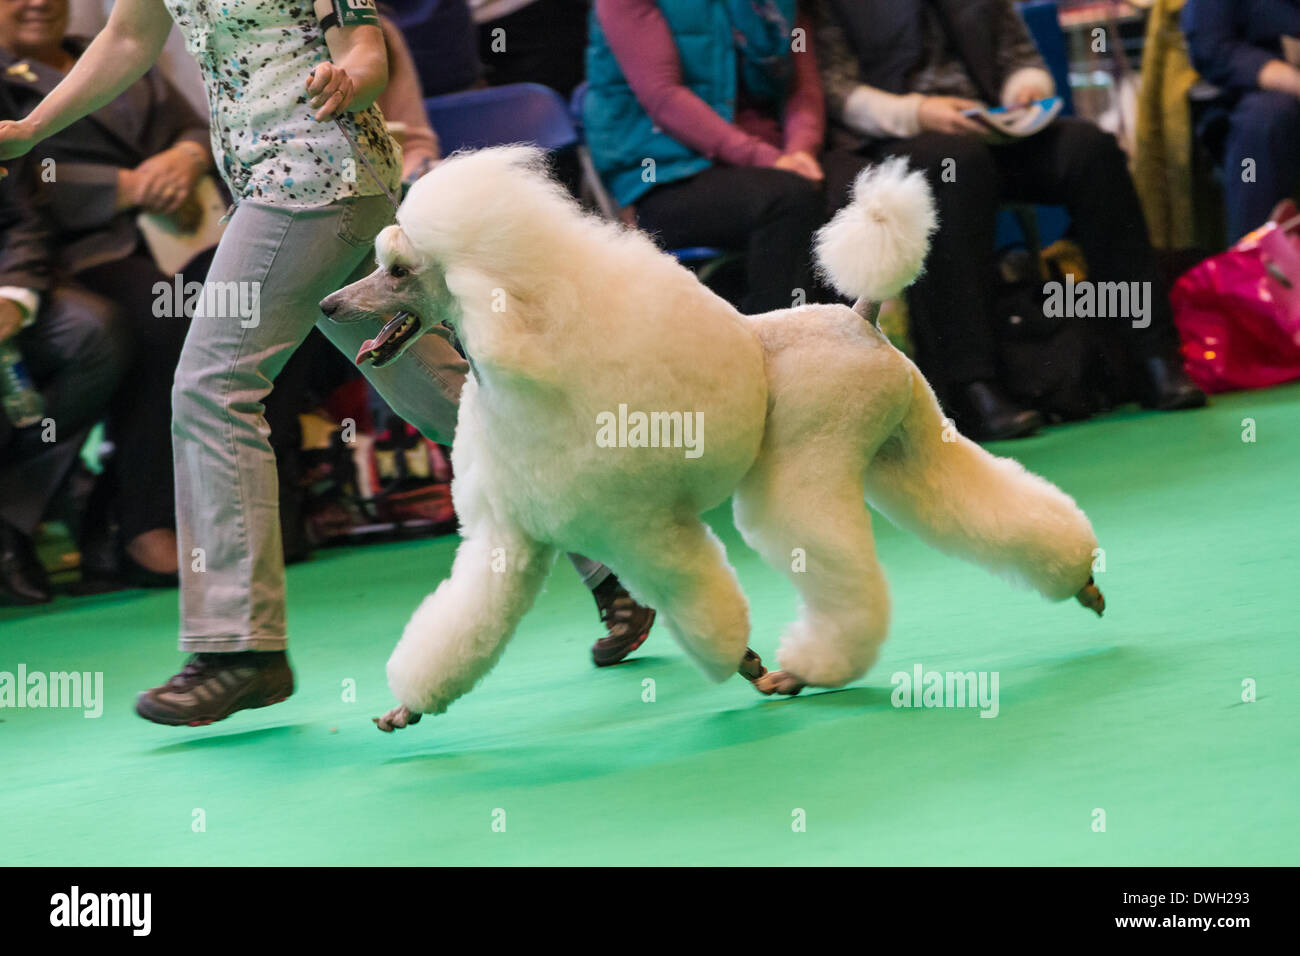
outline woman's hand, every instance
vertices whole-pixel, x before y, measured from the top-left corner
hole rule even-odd
[[[317,110],[314,118],[319,121],[328,121],[342,115],[352,102],[356,92],[356,87],[354,81],[345,69],[334,63],[322,62],[315,67],[307,79],[306,88],[310,98],[309,103],[310,107]]]
[[[31,123],[27,119],[0,121],[0,161],[21,157],[31,150],[38,140]]]
[[[982,134],[984,129],[973,120],[963,115],[964,110],[977,108],[982,105],[975,101],[957,97],[937,96],[927,96],[921,102],[918,114],[919,122],[922,130],[949,134],[961,134],[965,133]]]
[[[203,167],[198,160],[197,151],[179,144],[151,157],[139,165],[128,179],[130,203],[153,213],[173,214],[178,211],[190,196],[203,171]]]
[[[815,157],[805,151],[798,151],[782,155],[774,164],[774,168],[782,169],[793,172],[814,182],[821,182],[824,178],[824,173]]]

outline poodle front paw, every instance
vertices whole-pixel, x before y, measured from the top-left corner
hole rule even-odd
[[[1076,594],[1076,598],[1081,605],[1094,611],[1099,617],[1103,615],[1105,608],[1105,599],[1100,589],[1096,586],[1092,577],[1090,577],[1088,583]]]
[[[418,712],[413,712],[404,705],[399,705],[380,717],[372,718],[378,729],[386,733],[391,733],[395,729],[399,729],[418,723],[423,715]]]
[[[790,672],[781,670],[767,672],[762,676],[753,682],[755,687],[760,693],[767,695],[777,694],[793,696],[798,694],[806,685],[803,680]]]

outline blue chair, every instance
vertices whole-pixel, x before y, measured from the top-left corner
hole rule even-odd
[[[584,138],[579,153],[582,170],[583,199],[601,210],[602,214],[611,219],[622,220],[621,210],[604,185],[586,147]],[[723,265],[738,257],[738,253],[707,246],[693,246],[665,251],[683,264],[694,267],[701,281],[705,281]],[[585,81],[575,88],[570,97],[569,107],[571,120],[580,139],[584,137],[583,106],[588,86]]]
[[[579,136],[563,97],[548,87],[532,82],[474,89],[427,98],[424,102],[426,113],[445,153],[512,143],[529,143],[551,152],[580,145]]]

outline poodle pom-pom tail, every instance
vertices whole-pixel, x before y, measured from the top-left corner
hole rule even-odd
[[[863,170],[854,182],[852,203],[840,210],[817,234],[815,242],[816,259],[822,272],[838,292],[851,298],[879,302],[895,296],[912,283],[922,270],[932,234],[938,226],[933,197],[922,171],[910,171],[904,158],[895,158]]]

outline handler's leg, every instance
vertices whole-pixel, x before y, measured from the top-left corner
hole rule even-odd
[[[213,260],[180,359],[173,391],[173,434],[180,572],[181,649],[197,652],[183,671],[165,684],[141,695],[136,707],[141,716],[164,724],[200,724],[222,719],[235,710],[272,703],[292,693],[292,675],[285,657],[284,574],[278,515],[277,476],[262,405],[274,379],[319,317],[319,299],[339,286],[369,252],[369,245],[352,234],[359,213],[375,218],[376,233],[385,219],[373,199],[358,199],[321,207],[289,209],[243,202],[236,211]]]

